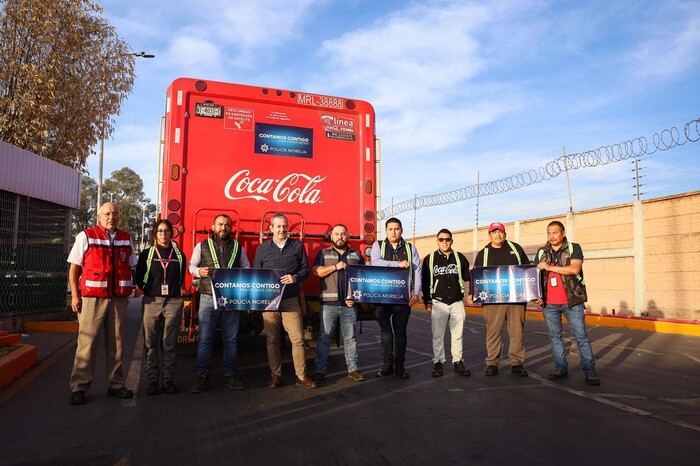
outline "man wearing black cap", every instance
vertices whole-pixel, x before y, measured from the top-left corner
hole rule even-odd
[[[501,333],[506,321],[510,341],[509,346],[509,357],[511,364],[511,373],[523,377],[527,377],[528,373],[524,366],[524,347],[523,332],[525,316],[525,304],[519,304],[507,303],[503,304],[484,304],[483,313],[486,326],[486,347],[487,351],[485,376],[494,376],[498,374],[498,366],[501,353],[502,342]],[[488,266],[523,265],[530,264],[530,260],[519,244],[506,240],[505,226],[499,222],[492,222],[489,227],[489,236],[490,242],[476,256],[474,266]],[[471,293],[468,297],[468,303],[473,302]]]

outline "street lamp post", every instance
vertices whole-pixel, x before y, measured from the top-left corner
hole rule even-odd
[[[140,251],[143,251],[145,248],[145,214],[146,206],[144,203],[142,206],[142,219],[141,240],[141,246]]]
[[[97,223],[97,218],[102,202],[103,173],[104,142],[105,138],[104,127],[104,121],[103,119],[98,159],[98,173],[97,190],[96,209],[95,213],[96,217],[96,225]],[[135,57],[146,58],[155,58],[155,55],[146,53],[143,51],[129,53],[126,55],[131,55]]]

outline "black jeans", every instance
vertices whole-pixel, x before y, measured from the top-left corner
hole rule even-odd
[[[411,313],[411,309],[408,305],[394,304],[378,305],[375,311],[376,318],[381,330],[381,337],[382,357],[384,366],[396,365],[402,367],[404,366],[407,343],[407,324]]]

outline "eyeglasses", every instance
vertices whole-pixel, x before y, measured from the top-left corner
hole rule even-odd
[[[438,242],[452,242],[452,238],[437,238]]]
[[[170,233],[173,231],[170,229],[159,229],[158,228],[157,233],[163,234]]]

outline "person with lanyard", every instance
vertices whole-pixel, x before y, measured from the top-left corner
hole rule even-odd
[[[324,381],[327,370],[330,342],[339,323],[343,340],[343,344],[348,374],[349,378],[355,381],[364,381],[365,377],[358,368],[358,358],[355,331],[357,316],[357,309],[355,303],[346,299],[346,277],[345,270],[348,265],[364,265],[361,254],[347,245],[348,238],[347,227],[342,224],[335,224],[331,231],[331,239],[332,245],[319,251],[315,257],[312,273],[320,279],[321,320],[319,335],[316,348],[315,372],[313,379],[317,384]]]
[[[186,264],[185,256],[172,241],[173,229],[171,222],[165,219],[156,221],[152,229],[153,245],[140,253],[135,275],[138,287],[144,292],[141,305],[144,336],[144,347],[146,354],[146,363],[145,370],[147,382],[147,396],[158,395],[160,388],[167,394],[174,394],[178,391],[175,383],[176,347],[184,301],[181,295],[181,287],[184,281]],[[159,352],[162,347],[162,362],[159,369]]]
[[[106,373],[108,383],[107,396],[125,399],[133,397],[133,391],[126,387],[122,369],[123,337],[126,325],[128,298],[132,293],[132,269],[137,262],[130,234],[118,228],[121,217],[120,207],[110,201],[100,207],[98,215],[98,226],[88,228],[78,234],[67,260],[70,264],[69,281],[71,292],[71,306],[78,319],[80,329],[70,381],[71,392],[70,403],[74,405],[86,404],[86,393],[93,383],[94,365],[100,333],[104,333]]]
[[[451,231],[443,227],[437,234],[438,249],[423,259],[422,278],[423,301],[427,312],[431,314],[431,320],[433,355],[433,365],[432,377],[439,377],[443,376],[443,365],[446,361],[444,337],[446,328],[449,323],[451,338],[451,350],[454,373],[461,376],[470,376],[472,372],[464,366],[462,355],[463,351],[462,341],[465,319],[465,282],[470,283],[469,261],[464,255],[452,249],[453,240]]]
[[[529,372],[524,368],[525,352],[523,335],[526,303],[483,304],[483,314],[486,326],[486,346],[487,354],[485,376],[496,376],[501,355],[502,339],[502,329],[507,321],[507,329],[510,341],[508,354],[511,365],[511,374],[526,378]],[[506,233],[504,225],[499,222],[494,222],[489,225],[489,236],[490,242],[476,256],[474,266],[484,266],[527,265],[530,261],[520,244],[506,240]],[[468,303],[473,304],[471,291],[468,297]]]
[[[409,374],[405,369],[405,359],[407,344],[407,326],[412,306],[418,303],[421,287],[421,263],[419,254],[415,246],[405,241],[402,237],[402,225],[399,219],[392,217],[385,222],[386,239],[373,243],[371,254],[371,265],[376,266],[405,268],[409,270],[410,294],[409,302],[405,304],[383,304],[376,306],[375,315],[381,330],[381,341],[383,365],[377,373],[377,377],[385,377],[393,375],[403,379],[409,379]]]
[[[220,268],[251,268],[245,251],[236,240],[231,237],[232,221],[228,215],[220,214],[214,218],[211,236],[196,245],[192,253],[188,268],[193,277],[199,279],[199,306],[198,310],[199,334],[196,362],[198,373],[198,380],[190,392],[194,394],[201,394],[210,388],[210,377],[213,342],[217,326],[221,327],[223,343],[224,387],[241,390],[245,388],[242,382],[236,378],[237,342],[241,311],[214,309],[213,291],[210,277],[213,270]]]
[[[582,369],[587,384],[597,386],[601,383],[595,368],[595,360],[590,339],[586,330],[584,303],[588,300],[582,267],[584,258],[581,246],[577,243],[568,241],[563,223],[559,221],[551,221],[547,228],[548,241],[536,254],[535,259],[541,272],[543,298],[535,302],[543,308],[543,316],[548,328],[552,353],[556,369],[547,377],[552,380],[565,379],[569,377],[565,345],[562,336],[562,314],[565,318],[576,340]]]

